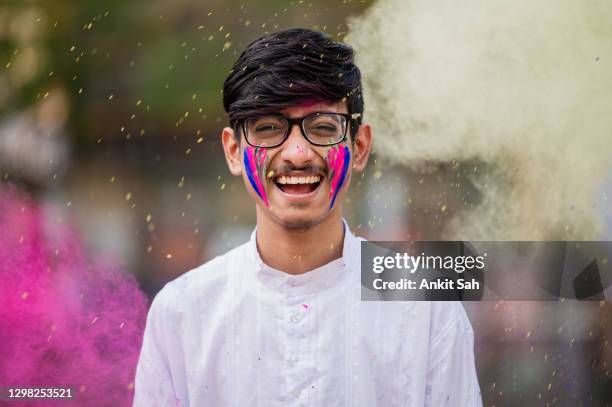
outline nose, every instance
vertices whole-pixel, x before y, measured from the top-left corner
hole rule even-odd
[[[289,163],[298,168],[309,164],[313,161],[314,155],[311,144],[306,139],[303,135],[300,128],[297,124],[294,124],[290,130],[290,134],[282,147],[281,158],[284,162]]]

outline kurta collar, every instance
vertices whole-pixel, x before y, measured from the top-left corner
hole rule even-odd
[[[293,275],[271,267],[264,263],[259,254],[257,248],[256,239],[257,227],[252,233],[248,245],[249,252],[254,269],[256,278],[265,285],[277,290],[282,290],[286,289],[295,293],[296,295],[314,293],[330,287],[347,278],[351,272],[359,272],[354,270],[356,263],[356,256],[359,256],[359,239],[353,235],[346,221],[343,218],[344,232],[344,236],[342,257],[315,269],[299,275]]]

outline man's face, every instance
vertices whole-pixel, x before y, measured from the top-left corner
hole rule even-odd
[[[288,228],[296,229],[308,228],[320,223],[329,216],[341,210],[340,202],[350,182],[354,161],[353,153],[358,153],[356,169],[362,169],[369,153],[369,126],[366,144],[362,139],[360,144],[355,146],[351,143],[349,122],[346,141],[332,146],[314,146],[303,135],[298,125],[293,125],[285,142],[279,146],[272,148],[261,148],[250,146],[246,141],[244,134],[240,134],[239,155],[232,147],[231,140],[223,139],[226,156],[230,153],[234,161],[227,160],[234,175],[241,174],[248,191],[257,204],[261,214]],[[279,113],[291,118],[299,118],[318,112],[347,113],[346,102],[324,103],[317,102],[286,108]],[[236,155],[238,155],[240,167],[238,172]]]

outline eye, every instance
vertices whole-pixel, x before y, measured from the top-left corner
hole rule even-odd
[[[319,135],[329,135],[336,134],[340,131],[338,126],[333,123],[325,123],[321,122],[319,123],[315,123],[307,129],[310,132]]]
[[[273,133],[275,134],[284,131],[286,125],[283,120],[275,117],[260,117],[247,121],[247,127],[251,132],[260,133]]]
[[[255,128],[256,131],[271,131],[278,130],[279,128],[278,126],[271,124],[262,124],[264,125],[260,125]]]
[[[316,130],[327,131],[336,131],[337,129],[337,127],[333,125],[324,124],[320,124],[315,127]]]

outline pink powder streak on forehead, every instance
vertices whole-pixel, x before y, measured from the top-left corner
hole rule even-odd
[[[305,108],[310,107],[317,104],[321,103],[325,103],[324,101],[317,99],[311,99],[304,101],[300,104],[295,107],[301,108]]]
[[[332,106],[336,107],[340,102],[333,102],[325,100],[313,98],[301,102],[301,103],[284,108],[282,111],[283,114],[289,114],[288,111],[299,109],[297,110],[309,109],[315,106],[320,105],[321,107],[312,111],[332,111],[337,109],[331,109],[325,106]],[[308,114],[307,112],[303,114]]]

